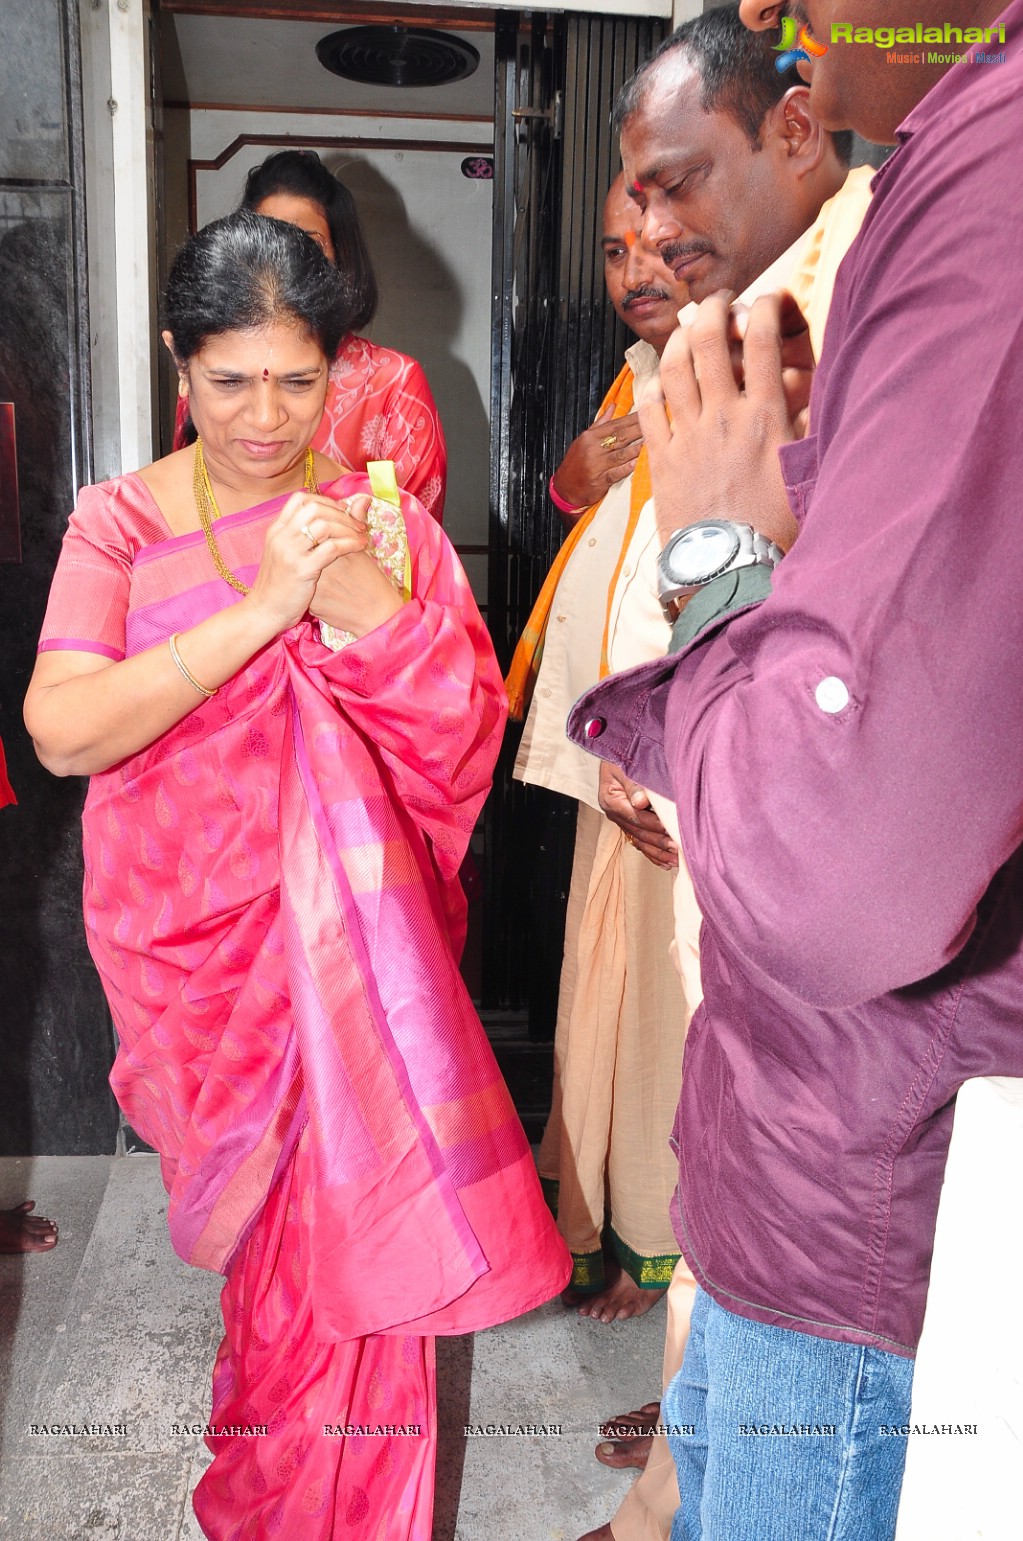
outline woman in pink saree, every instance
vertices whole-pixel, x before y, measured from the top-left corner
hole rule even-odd
[[[168,341],[188,392],[200,443],[80,494],[56,573],[25,717],[43,763],[58,773],[92,776],[84,817],[86,928],[120,1038],[111,1083],[130,1123],[160,1152],[173,1246],[188,1262],[224,1273],[224,1339],[217,1357],[207,1441],[215,1456],[193,1499],[210,1541],[430,1541],[435,1441],[434,1336],[493,1325],[550,1298],[565,1282],[569,1261],[544,1209],[524,1136],[457,969],[465,909],[455,876],[488,786],[505,716],[499,669],[459,564],[438,525],[405,493],[371,501],[371,483],[309,451],[345,309],[337,272],[299,230],[245,213],[206,228],[179,253],[167,290]]]

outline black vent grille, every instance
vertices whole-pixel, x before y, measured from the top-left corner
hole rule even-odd
[[[443,32],[394,26],[365,26],[339,30],[320,40],[316,46],[317,58],[327,70],[346,79],[363,83],[401,87],[415,87],[448,84],[468,77],[477,69],[480,56],[476,49],[460,38]]]

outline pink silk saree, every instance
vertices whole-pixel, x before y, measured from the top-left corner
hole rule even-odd
[[[161,1154],[172,1243],[186,1261],[227,1274],[223,1298],[226,1335],[216,1366],[209,1444],[217,1456],[194,1497],[208,1537],[430,1541],[435,1428],[432,1335],[472,1331],[529,1310],[561,1289],[571,1266],[542,1201],[525,1137],[457,969],[465,912],[456,874],[488,787],[504,721],[505,697],[490,643],[450,543],[412,499],[403,498],[414,595],[390,623],[335,654],[319,643],[315,622],[294,627],[148,749],[91,782],[84,815],[86,930],[119,1033],[112,1085],[128,1120]],[[64,544],[40,645],[131,656],[236,599],[213,571],[202,535],[170,536],[140,478],[128,476],[83,492]],[[278,501],[219,520],[217,538],[228,564],[251,581]],[[333,497],[369,490],[366,476],[348,475],[324,491]]]

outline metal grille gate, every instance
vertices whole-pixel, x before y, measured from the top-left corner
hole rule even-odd
[[[570,16],[532,13],[498,13],[495,129],[489,623],[502,666],[506,664],[564,532],[546,493],[548,479],[571,439],[586,426],[619,366],[627,337],[605,299],[600,243],[602,202],[619,162],[609,118],[619,88],[664,36],[664,21],[581,14]],[[533,1043],[553,1037],[575,819],[575,802],[512,782],[511,770],[521,730],[512,726],[506,740],[487,813],[487,891],[482,1005],[491,1022],[517,1013]],[[549,1074],[549,1052],[534,1090],[540,1103]]]

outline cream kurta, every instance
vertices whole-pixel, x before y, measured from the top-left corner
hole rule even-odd
[[[599,681],[601,648],[607,612],[607,600],[629,518],[632,482],[631,475],[608,489],[585,536],[572,554],[558,583],[544,640],[543,654],[514,769],[514,778],[568,795],[597,810],[598,761],[569,741],[566,735],[567,716],[576,699]],[[640,340],[625,352],[637,384],[657,372],[659,359],[652,347]]]
[[[682,1030],[687,1014],[679,980],[666,962],[673,929],[671,873],[657,868],[625,841],[622,831],[598,810],[598,761],[566,741],[565,726],[569,709],[582,691],[597,681],[615,568],[626,587],[634,575],[632,549],[622,552],[631,503],[631,476],[610,491],[558,583],[545,637],[544,651],[516,768],[517,776],[576,796],[580,803],[559,999],[553,1103],[538,1160],[541,1176],[558,1184],[558,1221],[573,1254],[575,1286],[594,1289],[602,1283],[601,1237],[609,1205],[612,1241],[623,1265],[636,1282],[651,1288],[666,1286],[678,1254],[667,1212],[676,1171],[667,1140],[680,1085]],[[656,374],[660,359],[650,346],[639,341],[625,353],[638,385]],[[669,632],[654,598],[660,632],[654,651],[664,653]]]

